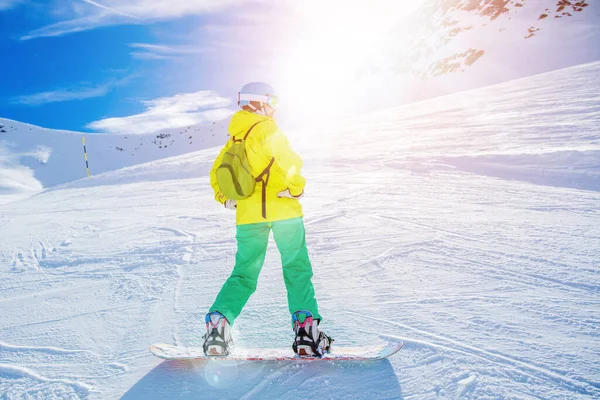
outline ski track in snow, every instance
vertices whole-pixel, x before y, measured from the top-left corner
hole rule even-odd
[[[86,384],[77,381],[73,381],[66,379],[54,379],[43,376],[28,368],[18,367],[4,364],[0,364],[0,374],[2,374],[0,381],[0,389],[3,394],[3,398],[9,399],[28,398],[59,398],[64,395],[64,398],[76,398],[87,397],[93,388]]]
[[[403,340],[407,344],[418,344],[426,346],[435,347],[451,352],[457,352],[472,356],[477,357],[487,362],[510,366],[531,377],[537,377],[541,374],[556,381],[560,381],[568,385],[570,389],[586,394],[590,395],[598,391],[594,389],[600,389],[600,382],[596,382],[586,381],[580,382],[565,376],[558,372],[549,370],[543,367],[530,363],[522,361],[512,357],[481,348],[466,345],[457,341],[403,324],[388,321],[367,316],[356,313],[348,312],[348,314],[370,319],[385,324],[392,324],[417,333],[423,337],[431,337],[439,341],[446,342],[449,344],[443,344],[424,341],[418,341],[412,338],[400,337],[393,338]],[[373,331],[369,333],[377,334],[379,332]],[[532,372],[525,372],[521,370],[528,370]],[[533,372],[538,374],[531,374]]]
[[[595,186],[600,168],[595,157],[600,149],[600,62],[373,114],[319,135],[320,148],[314,149],[304,132],[289,134],[306,160],[307,196],[302,200],[306,216],[307,238],[324,330],[343,345],[358,345],[398,337],[406,346],[395,356],[378,362],[164,362],[150,355],[147,346],[158,341],[200,346],[205,314],[235,262],[235,214],[216,205],[206,174],[219,148],[149,162],[51,188],[34,196],[0,206],[0,398],[89,399],[301,398],[386,399],[591,399],[600,398],[599,338],[600,334],[600,190]],[[232,329],[239,347],[290,346],[292,335],[279,256],[272,238],[257,290]],[[562,82],[558,90],[546,83]]]

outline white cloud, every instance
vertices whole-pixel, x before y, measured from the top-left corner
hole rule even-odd
[[[116,14],[135,19],[139,19],[138,17],[125,13],[121,12],[118,10],[114,8],[108,7],[104,5],[98,3],[92,0],[81,0],[86,3],[90,4],[99,8]]]
[[[103,96],[109,91],[109,87],[104,86],[93,88],[81,88],[73,90],[63,89],[38,93],[30,95],[19,96],[15,99],[15,103],[26,105],[35,106],[50,103],[79,100]]]
[[[154,60],[175,59],[186,55],[206,53],[213,50],[210,48],[198,46],[172,45],[149,44],[145,43],[132,43],[128,46],[138,50],[130,53],[132,57],[139,59],[150,60]]]
[[[192,14],[200,14],[214,11],[245,2],[249,0],[132,0],[125,2],[121,0],[104,0],[104,5],[121,13],[135,16],[146,19],[163,19],[176,18]]]
[[[41,37],[54,37],[92,29],[103,26],[122,24],[131,24],[178,18],[188,15],[196,15],[220,10],[235,5],[255,0],[130,0],[126,1],[118,0],[104,0],[100,2],[89,0],[79,0],[88,7],[74,7],[61,2],[56,5],[55,14],[70,14],[70,19],[62,21],[36,29],[23,36],[21,40],[26,40]],[[0,6],[4,1],[12,2],[10,0],[0,0]]]
[[[15,6],[23,1],[24,0],[0,0],[0,11],[7,10]]]
[[[20,165],[20,158],[31,154],[20,153],[7,145],[6,142],[0,141],[0,204],[10,200],[7,196],[15,195],[22,192],[35,191],[43,189],[41,183],[35,178],[33,169]]]
[[[146,107],[144,112],[132,116],[113,118],[106,118],[90,123],[86,127],[94,130],[112,133],[121,133],[138,134],[155,132],[160,130],[219,120],[225,118],[231,114],[232,110],[227,107],[231,104],[231,100],[220,96],[212,91],[199,91],[194,93],[184,93],[169,97],[165,97],[143,102]]]
[[[55,37],[92,29],[102,26],[115,25],[126,23],[132,24],[140,22],[138,20],[124,17],[120,15],[112,14],[102,11],[103,12],[93,14],[79,18],[63,21],[36,29],[21,37],[21,40],[28,40],[41,37]]]
[[[135,51],[137,52],[131,52],[130,54],[133,58],[141,60],[168,60],[175,59],[178,57],[176,56],[159,54],[150,52],[139,52]]]
[[[79,100],[104,96],[114,88],[122,85],[131,79],[133,77],[128,77],[120,80],[113,80],[107,83],[94,87],[87,87],[71,89],[62,89],[44,92],[28,95],[19,96],[14,99],[13,103],[31,106],[36,106],[51,103]]]

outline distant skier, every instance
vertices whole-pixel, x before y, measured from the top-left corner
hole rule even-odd
[[[273,118],[277,104],[277,97],[273,88],[266,83],[254,82],[244,86],[238,94],[238,104],[242,109],[233,116],[228,129],[230,138],[216,159],[210,173],[210,181],[215,193],[215,199],[230,210],[236,210],[236,230],[237,250],[235,266],[232,273],[223,286],[205,319],[207,332],[204,336],[203,350],[208,355],[228,355],[232,344],[231,327],[249,298],[256,291],[258,277],[265,259],[268,241],[271,230],[280,253],[284,278],[295,337],[292,347],[295,353],[304,356],[320,356],[329,351],[332,339],[319,330],[318,324],[321,320],[311,280],[313,273],[306,246],[302,207],[298,200],[304,195],[305,178],[301,174],[302,160],[291,148],[286,137],[279,129]]]

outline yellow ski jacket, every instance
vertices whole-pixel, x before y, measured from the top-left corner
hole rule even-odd
[[[302,159],[292,150],[286,137],[279,129],[272,118],[242,110],[237,112],[232,118],[228,129],[230,138],[217,157],[210,172],[210,183],[214,190],[216,200],[222,204],[228,199],[220,192],[216,176],[216,169],[220,164],[223,156],[233,142],[232,138],[241,139],[255,123],[260,122],[252,129],[245,142],[245,148],[253,177],[262,177],[251,196],[245,199],[237,201],[236,220],[237,225],[284,220],[303,216],[301,204],[297,199],[283,198],[278,198],[276,194],[289,188],[291,195],[298,196],[303,192],[305,185],[305,178],[301,175]]]

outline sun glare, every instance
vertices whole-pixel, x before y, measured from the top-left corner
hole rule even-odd
[[[401,1],[376,0],[350,3],[337,0],[308,0],[299,2],[294,6],[297,17],[297,26],[293,27],[293,38],[288,38],[286,45],[286,56],[281,58],[277,67],[279,87],[285,97],[282,102],[296,113],[311,113],[312,117],[337,115],[353,103],[361,100],[362,93],[358,89],[358,81],[361,70],[365,68],[375,54],[382,51],[390,30],[398,20],[407,13],[407,9],[398,5]]]

